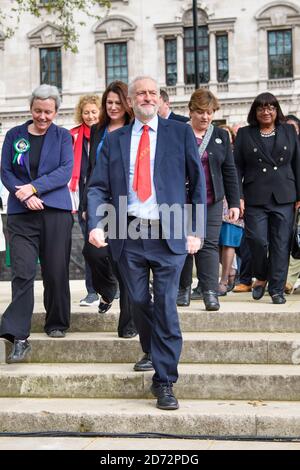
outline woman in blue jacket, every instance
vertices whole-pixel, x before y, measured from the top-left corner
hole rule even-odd
[[[69,326],[70,314],[69,264],[71,245],[71,232],[73,223],[71,202],[68,186],[72,171],[73,163],[72,139],[68,131],[55,125],[53,121],[57,114],[60,103],[60,96],[56,87],[44,84],[33,91],[30,101],[31,120],[8,131],[3,145],[1,161],[1,180],[9,192],[7,225],[11,257],[12,279],[12,300],[3,315],[0,327],[0,336],[13,343],[13,349],[8,362],[21,362],[32,349],[27,339],[30,334],[30,329],[34,303],[33,292],[37,258],[39,257],[44,285],[44,304],[46,312],[45,331],[50,337],[63,337]]]

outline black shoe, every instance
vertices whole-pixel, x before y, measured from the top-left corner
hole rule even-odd
[[[134,370],[137,371],[151,371],[155,369],[153,369],[152,358],[151,353],[145,353],[141,360],[138,361],[134,366]]]
[[[14,340],[14,343],[12,351],[8,358],[8,362],[11,363],[15,363],[22,362],[26,357],[31,350],[31,346],[29,342],[26,340]]]
[[[272,301],[275,304],[282,304],[286,303],[286,300],[283,294],[273,294],[275,295],[271,295]]]
[[[184,288],[179,288],[177,298],[177,306],[188,306],[190,305],[191,293],[191,286]]]
[[[173,386],[172,384],[168,384],[152,383],[151,387],[150,389],[152,393],[157,399],[157,405],[156,403],[157,408],[167,410],[175,410],[179,408],[179,405],[177,400],[173,392]]]
[[[102,314],[107,312],[111,307],[112,305],[112,301],[111,303],[107,303],[100,301],[98,308],[98,312]]]
[[[196,288],[193,288],[191,295],[191,300],[202,300],[203,298],[203,294],[202,290],[200,286],[200,285],[199,281],[198,284]]]
[[[126,338],[132,338],[136,336],[137,336],[138,333],[137,330],[133,329],[127,329],[129,330],[125,330],[123,333],[119,334],[119,337]]]
[[[259,300],[264,296],[266,288],[266,284],[264,285],[256,285],[254,284],[252,288],[252,298],[255,300]]]
[[[53,329],[55,330],[52,330],[48,332],[47,333],[48,336],[54,338],[64,338],[66,335],[65,331],[57,329]]]
[[[203,292],[203,300],[207,311],[218,311],[220,307],[220,306],[216,292],[209,290],[210,291]]]

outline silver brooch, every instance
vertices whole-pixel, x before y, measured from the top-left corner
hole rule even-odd
[[[215,141],[217,144],[222,144],[222,139],[218,138],[216,138]]]

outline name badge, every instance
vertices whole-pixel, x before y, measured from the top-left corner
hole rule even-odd
[[[222,139],[218,138],[216,138],[215,141],[217,144],[222,144]]]

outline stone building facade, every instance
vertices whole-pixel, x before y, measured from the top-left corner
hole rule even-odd
[[[187,102],[194,88],[192,27],[192,0],[112,0],[112,7],[108,13],[100,9],[96,13],[103,15],[100,21],[86,20],[86,26],[80,28],[79,52],[75,54],[63,49],[61,33],[53,18],[44,13],[41,0],[41,17],[37,19],[29,15],[23,15],[21,24],[12,38],[4,40],[0,31],[0,143],[7,129],[28,117],[28,95],[42,80],[60,85],[63,101],[57,123],[69,127],[73,126],[73,109],[80,95],[87,93],[101,94],[110,80],[118,78],[129,80],[136,75],[149,74],[157,78],[160,85],[168,90],[174,111],[187,114]],[[221,0],[198,1],[199,49],[201,86],[209,88],[219,97],[222,106],[216,118],[231,124],[245,122],[250,103],[258,93],[270,89],[279,99],[285,113],[300,114],[300,54],[296,47],[300,45],[300,0],[285,1],[243,0],[232,0],[228,3]],[[10,8],[10,0],[1,0],[1,6],[4,10]]]

